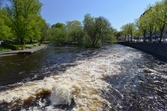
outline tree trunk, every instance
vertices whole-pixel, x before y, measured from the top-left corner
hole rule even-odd
[[[31,37],[30,40],[30,44],[34,43],[33,42]]]
[[[131,44],[132,42],[132,33],[131,35]]]
[[[165,25],[163,25],[161,29],[160,27],[160,37],[159,35],[160,39],[159,42],[160,44],[163,36],[163,32],[165,28]]]
[[[25,44],[23,39],[20,39],[21,44],[22,46],[22,50],[26,49],[25,48]]]
[[[125,34],[125,43],[127,40],[127,38]]]
[[[144,36],[143,41],[145,44],[146,40],[146,31],[144,29],[143,34],[143,38]]]

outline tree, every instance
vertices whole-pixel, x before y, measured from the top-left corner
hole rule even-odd
[[[107,36],[104,36],[102,41],[103,43],[107,42],[116,43],[117,41],[117,37],[116,36],[118,33],[119,32],[115,29],[111,27],[109,31],[106,35]]]
[[[40,29],[39,24],[41,23],[41,19],[40,12],[42,4],[38,1],[40,0],[9,0],[11,4],[11,6],[6,6],[5,9],[7,14],[6,15],[6,22],[8,25],[13,31],[14,36],[19,40],[20,40],[21,44],[23,44],[24,46],[25,41],[30,39],[37,38],[37,40],[40,36]]]
[[[159,42],[160,44],[163,36],[163,34],[166,24],[165,22],[167,21],[167,16],[166,18],[167,14],[166,13],[167,9],[167,5],[166,7],[167,3],[166,6],[164,0],[163,2],[156,2],[156,3],[152,10],[152,13],[155,20],[155,24],[160,33],[159,39],[160,38]]]
[[[135,26],[134,23],[129,23],[128,25],[127,23],[128,32],[131,36],[131,41],[132,43],[132,38],[135,30]]]
[[[152,42],[152,37],[155,33],[157,31],[156,20],[153,15],[154,14],[153,9],[153,8],[151,5],[148,10],[146,15],[145,16],[147,17],[147,21],[149,34],[149,40],[151,44]]]
[[[137,27],[142,34],[143,36],[143,42],[146,42],[146,34],[148,30],[146,22],[148,21],[143,17],[145,16],[140,16],[140,18],[135,20],[136,27]]]
[[[141,32],[143,33],[144,41],[145,43],[146,41],[146,35],[148,31],[149,34],[150,44],[152,41],[152,35],[155,34],[156,30],[155,20],[153,16],[152,8],[154,7],[150,6],[146,9],[146,10],[140,17],[137,21],[136,19],[136,25]]]
[[[100,47],[97,45],[101,44],[99,43],[103,41],[101,40],[110,32],[111,26],[111,25],[106,18],[102,17],[95,18],[90,15],[91,14],[86,14],[84,18],[83,25],[84,23],[84,30],[87,36],[88,43],[89,41],[90,43],[90,47]]]
[[[138,29],[137,28],[134,32],[134,36],[137,37],[141,36],[142,34],[142,32]]]
[[[65,43],[66,43],[67,39],[67,33],[65,24],[61,23],[56,23],[57,24],[53,24],[51,27],[51,31],[52,29],[51,33],[52,39],[57,45],[61,45]]]
[[[44,19],[43,20],[41,26],[41,33],[40,44],[42,44],[44,40],[46,40],[47,37],[49,37],[49,33],[50,35],[49,30],[49,23],[48,25]]]
[[[84,36],[83,27],[80,21],[76,20],[72,21],[67,22],[67,28],[68,34],[69,38],[68,36],[68,41],[74,42],[75,44],[75,41],[78,45],[82,45],[83,38]]]
[[[123,25],[121,28],[121,33],[122,31],[121,36],[124,36],[125,37],[125,41],[127,41],[127,38],[128,34],[126,25]],[[129,37],[128,40],[129,42]]]
[[[162,0],[162,2],[156,2],[156,7],[155,5],[156,8],[154,9],[159,9],[155,11],[159,11],[158,15],[162,16],[162,18],[158,18],[158,20],[166,24],[167,26],[167,20],[166,22],[167,16],[167,12],[166,14],[167,8],[167,0]]]
[[[5,11],[4,10],[0,8],[0,40],[7,40],[11,38],[12,37],[11,28],[6,25],[5,22],[3,15],[4,16],[5,15]]]
[[[131,35],[131,43],[132,41],[133,34],[135,30],[135,26],[134,23],[129,23],[124,25],[121,27],[123,34],[124,36],[125,34],[125,38],[127,34],[128,36],[128,42],[129,40],[129,35]]]

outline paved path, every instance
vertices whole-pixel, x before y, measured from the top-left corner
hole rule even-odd
[[[8,52],[0,52],[0,57],[3,56],[7,56],[19,54],[32,54],[43,49],[47,48],[47,45],[43,44],[40,46],[34,47],[31,49],[19,50],[15,50]]]

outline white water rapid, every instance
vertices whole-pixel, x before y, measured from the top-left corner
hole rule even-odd
[[[38,106],[33,106],[28,108],[28,111],[62,111],[67,109],[61,109],[53,106],[64,104],[70,105],[73,101],[75,102],[75,106],[70,110],[75,111],[105,111],[103,110],[109,111],[112,107],[109,101],[107,100],[102,96],[104,92],[108,92],[110,88],[112,88],[111,84],[107,83],[103,78],[107,76],[112,76],[120,74],[120,70],[123,70],[119,64],[120,63],[125,60],[130,62],[137,58],[141,58],[141,54],[139,52],[131,53],[125,53],[122,49],[122,52],[115,52],[111,54],[112,49],[104,49],[106,50],[101,50],[101,52],[96,54],[92,57],[83,59],[84,60],[79,60],[75,61],[76,66],[73,66],[68,68],[63,72],[54,76],[48,77],[46,77],[42,80],[38,80],[26,83],[21,86],[15,88],[10,90],[5,91],[0,93],[0,103],[3,104],[8,103],[12,104],[12,106],[25,104],[26,101],[31,100],[32,100],[42,93],[48,92],[51,93],[49,98],[51,102],[51,104],[47,106],[46,107],[45,102],[39,101],[38,102]],[[27,111],[27,109],[22,108],[21,111]],[[120,94],[120,98],[124,98],[123,95]]]

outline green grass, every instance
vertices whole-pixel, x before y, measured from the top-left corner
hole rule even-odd
[[[36,44],[25,44],[25,47],[26,49],[30,49],[34,47],[38,46],[37,42]]]
[[[11,51],[11,49],[7,49],[7,48],[0,47],[0,52],[7,52]]]

